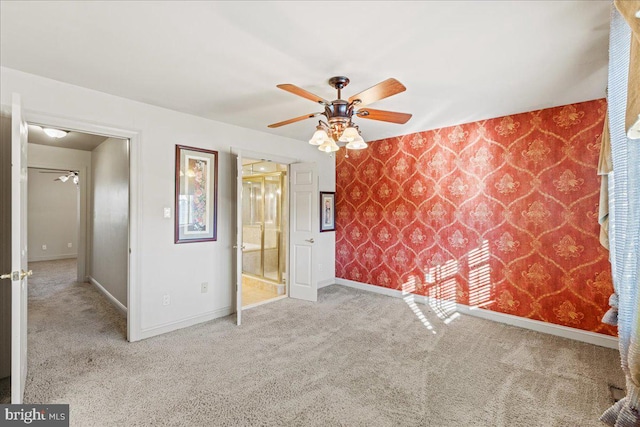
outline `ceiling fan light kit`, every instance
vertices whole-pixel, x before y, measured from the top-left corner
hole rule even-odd
[[[327,133],[324,129],[320,123],[317,127],[317,128],[309,142],[312,145],[322,145],[325,140],[329,138]]]
[[[390,78],[345,100],[341,98],[342,89],[347,86],[350,80],[343,76],[337,76],[329,79],[328,84],[337,90],[337,99],[330,102],[297,86],[290,84],[276,85],[281,89],[310,100],[324,106],[324,112],[312,113],[269,125],[268,128],[275,128],[322,115],[326,117],[326,121],[320,120],[315,132],[309,141],[311,145],[317,146],[320,151],[329,153],[337,151],[341,148],[336,142],[342,143],[347,149],[356,150],[367,148],[367,144],[362,137],[360,129],[352,120],[354,115],[361,118],[403,124],[411,118],[411,114],[380,110],[375,110],[363,107],[368,104],[402,92],[406,90],[405,86],[395,79]]]
[[[62,183],[66,183],[67,181],[71,179],[71,181],[76,185],[80,184],[79,183],[79,177],[77,172],[73,171],[69,171],[65,173],[54,179],[54,181],[61,181]],[[46,173],[56,173],[52,171],[53,172],[43,172]]]
[[[317,148],[321,151],[328,153],[334,152],[339,150],[339,148],[340,148],[332,138],[328,138]]]
[[[357,150],[364,149],[368,147],[367,143],[360,136],[359,138],[352,141],[346,144],[346,148],[348,149]]]

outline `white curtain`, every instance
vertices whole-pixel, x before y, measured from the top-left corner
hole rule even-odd
[[[626,397],[615,404],[602,415],[601,420],[608,425],[618,427],[640,427],[640,318],[638,313],[640,304],[640,141],[627,139],[627,129],[631,125],[629,117],[637,117],[640,111],[635,111],[640,105],[638,98],[640,91],[640,62],[639,58],[640,36],[640,20],[634,16],[640,8],[640,1],[617,0],[612,8],[610,42],[610,55],[608,93],[608,111],[613,170],[609,175],[609,239],[614,287],[617,295],[619,348],[622,368],[626,376]]]

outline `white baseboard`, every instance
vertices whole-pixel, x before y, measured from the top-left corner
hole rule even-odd
[[[74,254],[65,254],[53,255],[33,256],[28,258],[28,262],[50,261],[55,260],[69,259],[73,258],[77,258],[77,253],[72,253]]]
[[[229,306],[203,314],[194,316],[178,321],[170,322],[152,327],[141,329],[138,340],[149,338],[176,330],[188,327],[201,323],[227,316],[235,312],[235,307]]]
[[[456,304],[456,310],[460,313],[493,321],[540,332],[614,349],[618,349],[618,338],[610,336],[540,321],[492,311],[476,307],[472,307],[462,304]],[[357,289],[376,293],[397,298],[404,298],[407,294],[401,291],[344,279],[336,278],[335,283],[341,285]],[[425,305],[440,304],[447,304],[445,302],[418,295],[414,295],[414,301]]]
[[[93,277],[89,276],[88,281],[98,289],[102,294],[106,296],[110,303],[114,305],[120,312],[126,316],[127,312],[127,308],[119,301],[109,292],[96,280]]]
[[[318,289],[334,284],[336,279],[334,278],[330,278],[332,279],[328,279],[321,281],[318,282]]]

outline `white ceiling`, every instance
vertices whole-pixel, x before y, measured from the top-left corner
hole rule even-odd
[[[331,101],[336,93],[326,82],[331,76],[346,75],[352,82],[343,92],[343,99],[392,76],[405,85],[408,91],[372,104],[372,108],[412,113],[414,117],[404,125],[357,119],[367,141],[471,121],[604,97],[607,82],[609,1],[492,1],[252,2],[184,2],[154,1],[128,2],[0,1],[0,63],[4,66],[155,105],[253,129],[307,141],[317,124],[315,118],[271,130],[266,125],[320,110],[319,105],[276,88],[279,83],[292,83]]]
[[[69,131],[65,137],[61,138],[53,138],[49,136],[44,132],[42,127],[35,125],[29,125],[28,134],[28,142],[32,144],[45,145],[63,148],[73,149],[87,151],[92,151],[109,137],[90,134],[74,131]]]

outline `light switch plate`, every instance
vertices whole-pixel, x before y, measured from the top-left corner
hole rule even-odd
[[[169,207],[165,207],[163,211],[164,212],[163,214],[164,218],[171,218],[171,208]]]

